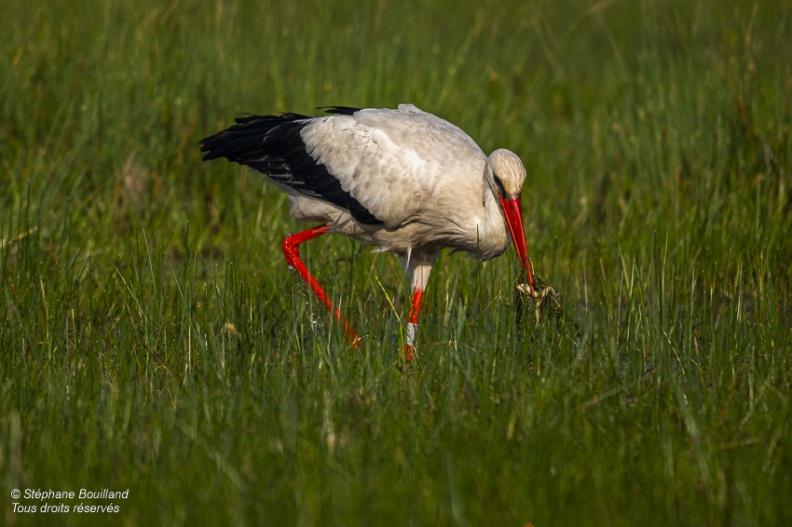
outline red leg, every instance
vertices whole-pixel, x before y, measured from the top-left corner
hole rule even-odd
[[[415,343],[415,336],[417,329],[420,311],[422,304],[423,290],[419,288],[415,288],[413,292],[411,307],[407,327],[407,341],[403,347],[403,354],[406,360],[410,362],[413,358],[413,355]]]
[[[308,270],[300,258],[299,251],[299,245],[307,241],[327,233],[329,228],[327,225],[321,225],[316,227],[288,236],[283,240],[283,251],[289,265],[298,271],[303,279],[310,287],[334,317],[336,321],[340,321],[343,325],[344,333],[350,341],[353,347],[357,347],[360,340],[361,340],[348,322],[340,313],[338,309],[329,298],[322,287]]]
[[[432,271],[431,258],[428,263],[426,259],[421,260],[415,259],[407,263],[407,268],[412,275],[412,303],[410,306],[410,317],[407,321],[407,337],[402,350],[405,360],[412,361],[415,354],[415,335],[418,331],[418,317],[421,313],[421,305],[423,302],[423,294],[426,289],[426,285],[429,281],[429,275]]]

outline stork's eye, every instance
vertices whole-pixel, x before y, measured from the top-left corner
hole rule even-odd
[[[493,178],[495,183],[498,188],[500,194],[505,197],[506,195],[506,191],[502,181],[500,178],[497,174],[493,174]]]

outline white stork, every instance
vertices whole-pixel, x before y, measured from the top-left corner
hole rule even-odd
[[[201,141],[205,161],[221,157],[255,169],[268,176],[289,195],[294,220],[321,224],[285,238],[282,247],[289,265],[296,269],[337,320],[342,322],[347,336],[355,346],[360,339],[300,259],[299,244],[327,233],[341,233],[378,248],[378,252],[392,251],[399,255],[412,278],[412,300],[403,352],[407,361],[412,359],[420,309],[432,266],[443,248],[464,251],[484,261],[503,254],[512,240],[531,294],[535,294],[532,266],[528,255],[521,214],[521,193],[527,173],[518,155],[504,149],[496,150],[489,156],[459,127],[406,103],[395,109],[361,109],[339,106],[323,107],[328,116],[309,116],[290,113],[263,116],[253,115],[236,119],[237,124]]]

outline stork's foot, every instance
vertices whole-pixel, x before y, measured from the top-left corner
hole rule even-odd
[[[402,350],[402,354],[405,361],[410,362],[413,360],[415,353],[415,347],[411,344],[404,344]]]

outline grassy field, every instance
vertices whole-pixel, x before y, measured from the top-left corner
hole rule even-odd
[[[792,2],[735,0],[507,1],[297,2],[293,0],[132,2],[5,0],[0,45],[0,523],[7,525],[536,525],[792,525],[792,242]],[[348,349],[341,331],[282,259],[280,239],[301,227],[289,218],[285,197],[258,175],[225,162],[201,163],[197,143],[245,112],[313,112],[317,105],[391,106],[408,101],[459,124],[487,151],[506,146],[521,155],[529,172],[523,199],[529,249],[537,272],[561,293],[565,318],[525,324],[516,336],[511,288],[517,275],[513,251],[488,263],[445,253],[429,283],[419,336],[420,357],[410,369],[399,358],[410,289],[396,259],[334,236],[305,245],[305,258],[366,340],[359,350]],[[25,491],[128,490],[126,498],[28,498]],[[118,506],[118,512],[79,512],[79,505]],[[62,503],[70,512],[43,512]]]

